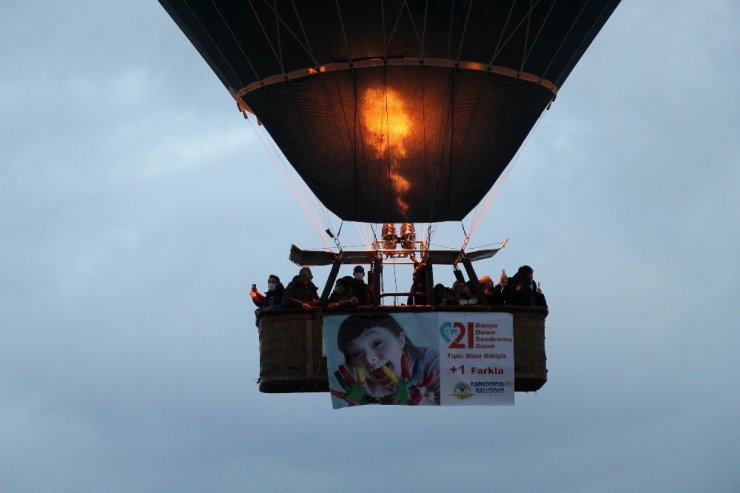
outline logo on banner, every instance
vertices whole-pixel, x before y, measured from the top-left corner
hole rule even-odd
[[[451,395],[456,398],[460,400],[464,400],[469,398],[475,395],[475,393],[467,383],[463,382],[458,382],[455,386]]]
[[[457,322],[445,322],[440,325],[440,331],[441,335],[448,345],[448,349],[457,349],[474,348],[474,334],[472,322],[468,322],[467,327],[464,323],[455,321]]]
[[[445,342],[448,344],[448,349],[491,349],[495,347],[493,344],[487,344],[488,341],[493,341],[496,331],[498,324],[494,323],[475,323],[471,321],[466,323],[456,321],[454,322],[445,322],[440,325],[440,333]],[[496,339],[500,342],[511,342],[510,338],[505,339]]]

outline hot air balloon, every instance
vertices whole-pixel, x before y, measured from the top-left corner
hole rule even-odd
[[[376,1],[212,0],[160,0],[162,5],[220,79],[245,115],[255,115],[320,203],[343,220],[384,224],[459,221],[481,202],[512,159],[542,113],[555,100],[558,90],[618,4],[618,0],[563,1],[383,0]],[[261,390],[269,392],[327,390],[326,368],[321,365],[320,314],[291,313],[262,319],[271,329],[261,330]],[[427,270],[426,283],[431,294],[433,264],[463,265],[472,283],[480,290],[471,262],[493,256],[498,249],[475,251],[436,251],[410,237],[410,231],[374,242],[373,249],[362,251],[305,251],[293,246],[289,258],[300,265],[333,265],[323,296],[325,300],[341,265],[363,263],[372,266],[378,287],[384,261],[418,253]],[[538,390],[546,381],[543,310],[502,307],[515,315],[516,336],[517,390]],[[379,290],[375,292],[375,305],[379,305]]]

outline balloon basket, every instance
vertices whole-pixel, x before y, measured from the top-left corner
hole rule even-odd
[[[327,362],[324,355],[321,312],[317,311],[284,311],[264,312],[260,318],[259,329],[260,351],[259,391],[270,393],[328,392]],[[482,306],[478,308],[468,305],[457,307],[445,307],[441,310],[430,307],[411,306],[391,307],[361,307],[360,311],[382,311],[392,313],[415,311],[469,311],[505,312],[514,314],[515,391],[520,392],[537,391],[547,382],[545,343],[545,320],[548,309],[535,307],[497,306]]]

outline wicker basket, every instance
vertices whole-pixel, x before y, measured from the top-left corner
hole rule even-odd
[[[268,393],[328,391],[327,364],[326,359],[322,354],[322,327],[321,314],[317,312],[282,312],[262,315],[259,326],[260,352],[260,370],[259,387],[260,391]]]
[[[529,309],[522,309],[507,310],[514,314],[514,349],[515,371],[515,390],[522,392],[535,391],[541,388],[547,381],[547,375],[545,345],[545,318],[546,314],[545,310]]]
[[[303,312],[270,312],[262,315],[259,326],[260,352],[260,367],[259,390],[266,393],[312,392],[328,392],[327,363],[322,350],[323,343],[321,314],[317,311]],[[521,392],[536,391],[546,383],[547,375],[544,336],[544,323],[547,313],[546,309],[504,306],[506,307],[481,307],[482,311],[502,311],[512,313],[514,318],[515,390]],[[409,311],[410,306],[401,309],[383,308],[383,311]],[[464,309],[470,312],[472,307],[468,306]],[[421,311],[418,306],[415,311]]]

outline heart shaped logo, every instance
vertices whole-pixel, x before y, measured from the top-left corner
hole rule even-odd
[[[449,344],[458,337],[460,330],[459,328],[453,326],[452,322],[446,322],[440,325],[440,333],[443,339]]]

